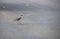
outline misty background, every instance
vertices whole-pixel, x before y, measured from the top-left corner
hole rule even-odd
[[[60,1],[58,0],[0,0],[0,39],[60,39],[60,2],[59,4]],[[22,20],[18,22],[14,21],[14,19],[15,19],[21,15],[23,15],[23,19]]]

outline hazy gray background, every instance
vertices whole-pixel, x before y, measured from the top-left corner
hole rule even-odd
[[[58,0],[0,0],[0,39],[60,39],[60,2],[59,4],[60,1]],[[14,19],[15,19],[21,15],[22,13],[23,15],[23,20],[22,18],[21,23],[20,25],[20,21],[18,22],[14,21]],[[2,7],[5,6],[5,8]]]

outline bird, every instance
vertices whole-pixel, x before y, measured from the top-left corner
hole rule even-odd
[[[15,19],[15,21],[20,21],[23,17],[23,16],[22,14],[19,18]]]

